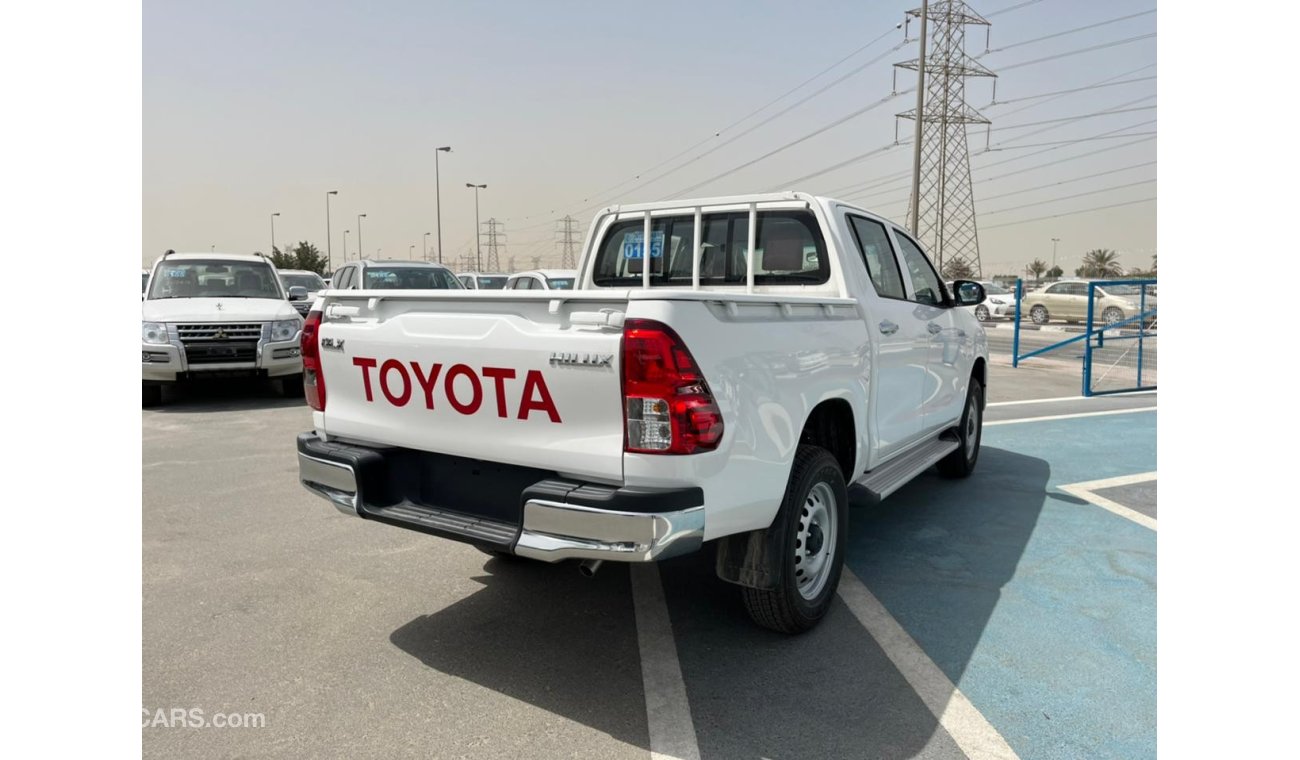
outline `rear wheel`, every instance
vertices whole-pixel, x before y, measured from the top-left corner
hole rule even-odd
[[[1103,318],[1108,325],[1116,324],[1122,321],[1124,317],[1122,310],[1116,307],[1109,307],[1103,311]]]
[[[959,447],[937,463],[938,472],[944,477],[961,478],[969,476],[977,463],[982,435],[982,414],[984,403],[984,395],[983,386],[977,378],[971,377],[965,408],[957,429]]]
[[[781,551],[776,589],[742,588],[745,606],[751,618],[760,626],[783,633],[800,633],[814,628],[830,608],[841,575],[847,528],[848,492],[837,461],[825,448],[802,444],[798,449],[782,505],[770,530],[777,532],[777,544]]]
[[[1041,305],[1035,305],[1030,311],[1031,318],[1034,323],[1040,325],[1046,324],[1049,320],[1049,314],[1046,308],[1040,304]]]

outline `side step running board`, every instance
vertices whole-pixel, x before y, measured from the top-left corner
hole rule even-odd
[[[935,439],[865,474],[857,483],[865,487],[876,502],[882,500],[900,488],[919,474],[959,447],[959,441],[944,439]]]

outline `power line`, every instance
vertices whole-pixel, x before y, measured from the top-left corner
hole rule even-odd
[[[992,229],[1012,226],[1085,213],[1133,205],[1155,201],[1157,197],[1152,197],[1106,205],[1048,215],[1021,220],[990,225],[981,225],[982,229],[986,231]]]
[[[1132,79],[1112,82],[1105,82],[1074,88],[1043,93],[987,103],[983,108],[992,108],[1019,102],[1054,96],[1058,96],[1102,88],[1118,86],[1147,81],[1155,80],[1156,76],[1149,76]],[[1151,65],[1141,68],[1150,68]]]
[[[893,33],[897,27],[888,30],[780,95],[702,140],[660,162],[613,186],[589,195],[581,202],[585,202],[593,197],[600,198],[685,155],[719,137],[723,134],[799,90],[850,59],[870,48]],[[774,119],[859,72],[905,44],[906,40],[881,56],[860,66],[808,97],[724,143],[728,144]],[[696,160],[724,146],[718,146],[696,158]],[[588,208],[598,208],[602,203]],[[545,223],[540,223],[532,227],[540,226]]]
[[[1146,34],[1066,52],[1005,66],[999,66],[999,73],[1031,65],[1109,48],[1155,37],[1155,33]]]
[[[864,63],[821,88],[731,137],[719,144],[679,165],[624,192],[623,195],[633,192],[656,182],[706,157],[744,137],[841,83],[865,69],[879,62],[900,48],[905,43],[900,43],[884,53]]]
[[[1062,31],[1035,38],[1014,43],[1001,47],[987,50],[978,57],[997,53],[1007,50],[1080,32],[1101,27],[1155,13],[1154,9],[1144,11]]]
[[[999,132],[1027,127],[1078,121],[1095,117],[1149,110],[1153,110],[1157,106],[1148,106],[1114,109],[1084,114],[1005,126],[1000,126],[990,131]],[[1152,95],[1142,99],[1144,100],[1156,97]]]
[[[1129,143],[1109,146],[1080,154],[1063,158],[1001,174],[983,178],[980,182],[990,182],[1007,177],[1072,161],[1119,149],[1140,143],[1148,141],[1152,138],[1145,138]],[[1019,156],[1010,160],[1019,160],[1028,156]]]
[[[1067,140],[1038,143],[1005,147],[994,147],[983,152],[1021,149],[1048,146],[1060,146],[1105,139],[1117,139],[1136,136],[1146,136],[1157,135],[1156,131],[1152,130],[1150,131],[1130,133],[1119,135],[1100,136]]]
[[[1065,196],[1037,201],[1007,208],[984,212],[983,216],[990,216],[1030,207],[1037,206],[1090,195],[1124,189],[1135,186],[1154,183],[1157,179],[1148,179],[1110,187],[1087,191]]]
[[[1088,141],[1098,139],[1106,139],[1128,130],[1138,128],[1155,123],[1156,119],[1114,129],[1089,138],[1080,138],[1081,141]],[[985,164],[982,168],[988,168],[1006,163],[1020,160],[1058,149],[1060,147],[1051,147],[1038,152],[1011,157]],[[996,148],[983,150],[979,155],[983,155],[1002,149]],[[1126,133],[1123,137],[1134,136]],[[1022,148],[1031,146],[1016,146]]]
[[[669,197],[677,197],[728,176],[751,166],[845,123],[850,120],[862,115],[888,102],[898,96],[911,91],[910,89],[893,93],[802,136],[764,154],[674,193]]]
[[[795,186],[805,181],[855,163],[858,163],[902,145],[912,144],[910,140],[892,143],[885,146],[868,151],[807,175],[776,185],[769,189],[769,192]]]
[[[999,118],[1005,118],[1010,115],[1047,104],[1065,97],[1065,93],[1045,98],[1037,103],[1031,103],[1012,110],[1000,113]],[[1155,64],[1149,64],[1100,80],[1093,84],[1100,85],[1107,84],[1123,77],[1143,71],[1147,69],[1154,68]],[[993,100],[996,101],[996,85]]]
[[[984,197],[981,201],[988,201],[1063,185],[1130,170],[1154,165],[1158,162],[1153,160],[1110,170],[1045,184]]]
[[[1028,0],[985,14],[983,14],[986,19],[999,15],[1017,10],[1043,1],[1041,0]]]

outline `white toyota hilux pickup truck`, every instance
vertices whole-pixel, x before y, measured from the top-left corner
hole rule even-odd
[[[847,483],[861,484],[872,498],[884,498],[933,465],[946,476],[968,476],[978,457],[989,357],[982,325],[964,307],[985,299],[979,283],[958,281],[950,294],[917,242],[889,220],[837,200],[789,192],[609,207],[595,215],[574,291],[327,291],[314,303],[303,329],[304,384],[315,430],[297,436],[301,483],[349,515],[472,544],[487,552],[552,562],[575,559],[589,575],[604,561],[649,562],[715,546],[717,575],[741,586],[746,607],[757,624],[796,633],[813,627],[828,609],[839,581],[847,535]]]

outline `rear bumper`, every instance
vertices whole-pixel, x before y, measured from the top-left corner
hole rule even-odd
[[[699,550],[704,536],[703,492],[701,488],[657,489],[617,487],[573,481],[549,472],[405,449],[368,447],[320,440],[314,433],[303,433],[297,439],[301,483],[309,490],[332,504],[343,513],[548,562],[575,558],[645,563]]]

